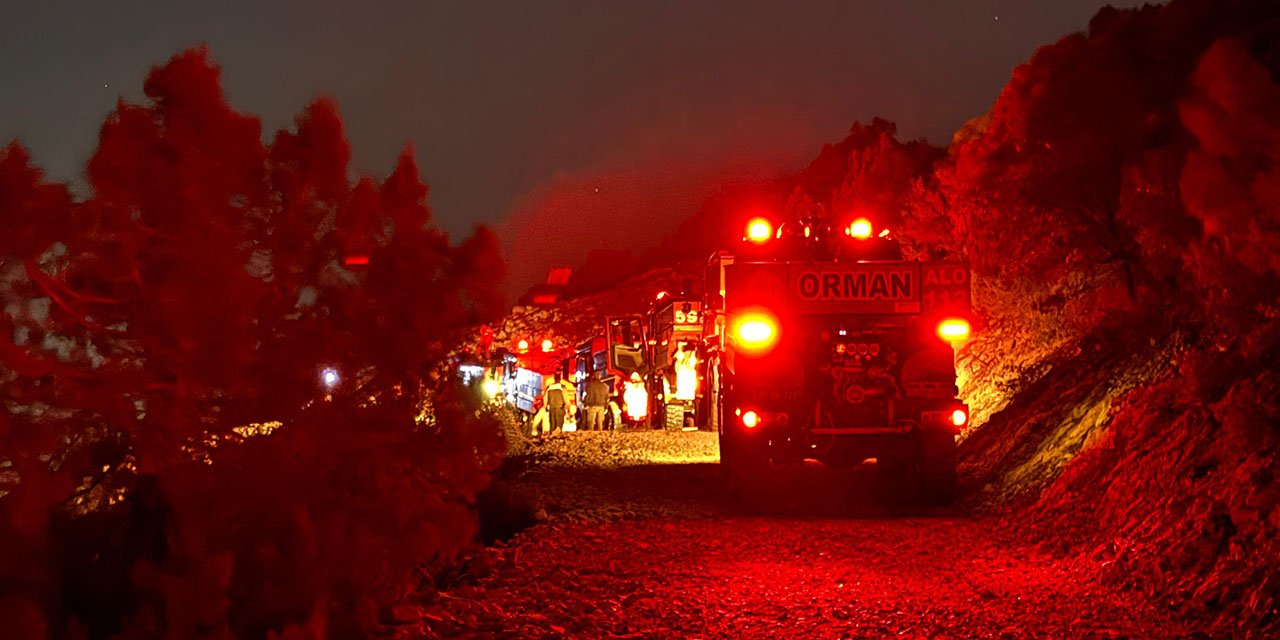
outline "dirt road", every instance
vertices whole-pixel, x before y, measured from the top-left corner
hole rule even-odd
[[[1000,520],[974,518],[944,510],[919,512],[901,505],[890,488],[880,486],[872,467],[849,470],[801,469],[779,480],[780,494],[801,497],[776,502],[768,514],[745,516],[728,507],[717,479],[714,437],[709,434],[569,434],[536,448],[519,482],[538,487],[546,498],[546,521],[493,548],[490,570],[475,584],[452,589],[424,612],[424,623],[414,633],[434,637],[729,638],[873,638],[888,637],[975,638],[1187,637],[1190,630],[1136,594],[1123,593],[1097,581],[1097,568],[1084,559],[1056,558],[1000,528]]]

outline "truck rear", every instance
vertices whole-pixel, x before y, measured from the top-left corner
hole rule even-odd
[[[970,330],[969,268],[963,263],[860,259],[893,253],[885,238],[853,238],[858,241],[881,243],[879,251],[753,251],[713,256],[707,291],[720,290],[707,304],[717,315],[709,329],[720,344],[707,371],[720,436],[722,465],[736,494],[749,500],[765,486],[771,467],[815,460],[831,466],[851,466],[873,458],[886,477],[913,490],[930,502],[949,503],[955,490],[955,436],[967,420],[967,408],[957,398],[954,345],[967,338]],[[810,246],[814,240],[807,231],[799,246]]]

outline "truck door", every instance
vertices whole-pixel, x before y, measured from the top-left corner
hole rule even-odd
[[[607,318],[608,347],[608,368],[621,374],[625,380],[632,372],[640,372],[643,376],[647,371],[645,352],[645,337],[643,329],[643,322],[641,316],[621,316]]]

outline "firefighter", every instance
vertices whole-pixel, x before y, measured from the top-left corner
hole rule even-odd
[[[641,422],[647,417],[648,405],[648,394],[643,380],[637,372],[633,372],[626,383],[623,398],[628,418],[633,422],[637,423]]]
[[[564,425],[567,395],[564,390],[560,375],[558,373],[554,375],[553,381],[548,387],[544,395],[545,400],[544,404],[547,410],[549,426],[549,431],[553,433],[561,431]]]
[[[676,381],[675,399],[684,401],[695,400],[697,391],[697,353],[685,343],[681,342],[678,347],[678,351],[675,356],[674,365]]]
[[[609,387],[603,380],[604,371],[599,371],[587,382],[584,401],[585,409],[585,429],[589,431],[604,430],[604,413],[609,400]]]
[[[539,438],[550,431],[548,424],[548,413],[545,405],[539,397],[535,404],[535,411],[530,419],[532,434]]]

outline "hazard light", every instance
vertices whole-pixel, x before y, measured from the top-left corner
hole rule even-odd
[[[847,235],[856,239],[863,240],[870,238],[873,233],[872,223],[867,218],[858,218],[852,222],[846,230]]]
[[[744,314],[737,319],[734,325],[733,335],[736,339],[736,346],[744,351],[761,353],[772,349],[778,338],[778,327],[776,318],[762,310]]]
[[[949,318],[941,321],[937,326],[937,335],[944,340],[951,342],[955,342],[964,340],[968,338],[970,334],[970,325],[968,321],[958,318]]]
[[[773,236],[773,228],[771,223],[765,218],[755,218],[747,223],[745,238],[746,240],[755,244],[763,244],[769,241]]]

